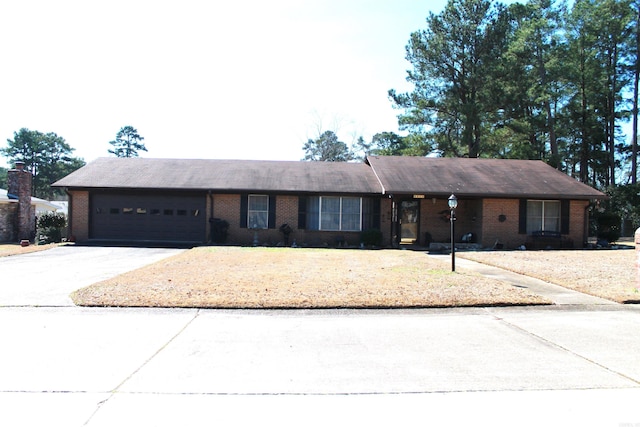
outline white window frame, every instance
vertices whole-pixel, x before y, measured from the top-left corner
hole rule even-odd
[[[561,213],[562,205],[560,200],[527,200],[527,204],[532,203],[541,203],[542,208],[541,211],[541,216],[540,218],[541,222],[539,230],[530,229],[531,218],[527,211],[527,233],[530,234],[537,231],[547,231],[560,232],[562,225],[562,211]],[[551,203],[556,204],[557,206],[558,215],[553,217],[557,219],[557,230],[549,230],[545,229],[545,226],[547,218],[547,210],[545,205]]]
[[[247,227],[251,229],[267,229],[269,222],[269,196],[262,194],[249,194],[247,198]],[[266,210],[258,209],[252,209],[252,198],[262,198],[266,199]],[[264,214],[265,219],[264,226],[258,226],[258,224],[252,223],[252,215],[260,214]]]

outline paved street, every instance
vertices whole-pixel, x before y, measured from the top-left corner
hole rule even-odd
[[[544,307],[397,310],[234,310],[78,308],[62,298],[70,286],[56,294],[50,284],[43,285],[49,296],[39,297],[36,285],[30,284],[24,297],[3,280],[0,290],[0,425],[14,426],[231,425],[466,425],[531,426],[547,425],[640,426],[640,307],[611,304],[570,304]],[[84,284],[95,271],[107,276],[103,250],[115,251],[110,256],[128,258],[136,252],[143,259],[145,248],[61,248],[30,256],[0,258],[3,271],[31,261],[35,272],[38,265],[67,256],[70,249],[78,249],[74,258],[83,262],[65,266],[68,276]],[[149,262],[176,252],[149,249]],[[117,271],[134,267],[123,260],[111,266]]]

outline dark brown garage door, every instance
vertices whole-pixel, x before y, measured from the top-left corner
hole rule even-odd
[[[90,238],[102,240],[135,241],[157,241],[202,242],[206,241],[206,196],[202,194],[131,193],[95,193],[91,195]]]

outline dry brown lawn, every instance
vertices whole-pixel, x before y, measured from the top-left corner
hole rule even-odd
[[[640,291],[636,282],[636,270],[635,259],[636,255],[634,250],[626,250],[544,251],[484,252],[460,252],[459,256],[537,278],[585,293],[622,303],[640,303]]]
[[[2,243],[0,246],[0,257],[7,256],[17,255],[34,252],[45,250],[58,246],[58,244],[36,245],[32,244],[28,246],[24,247],[17,243]]]
[[[198,307],[209,308],[337,308],[434,307],[544,304],[551,302],[528,291],[461,269],[455,273],[450,272],[450,263],[429,257],[422,252],[396,250],[318,249],[216,247],[199,247],[162,261],[79,290],[71,294],[75,304],[86,306]]]

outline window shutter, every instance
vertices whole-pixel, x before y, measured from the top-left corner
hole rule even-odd
[[[270,195],[268,201],[269,205],[268,218],[268,228],[271,229],[275,229],[276,227],[276,196],[274,195]]]
[[[298,197],[298,229],[306,229],[306,212],[307,198],[305,197]]]
[[[240,228],[247,228],[248,210],[248,194],[244,193],[240,195],[241,200],[240,201]]]
[[[519,204],[519,234],[527,234],[527,200],[525,199],[520,199]]]
[[[372,228],[375,229],[380,230],[381,226],[381,218],[380,220],[381,212],[381,199],[376,199],[373,201],[372,212]]]
[[[563,199],[561,202],[560,212],[561,218],[561,234],[569,234],[570,230],[570,200]]]

